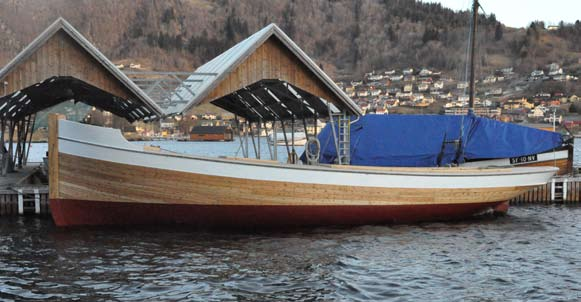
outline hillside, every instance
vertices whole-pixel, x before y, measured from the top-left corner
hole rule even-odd
[[[345,0],[333,1],[323,0],[305,1],[283,0],[278,1],[262,0],[245,1],[229,0],[169,0],[163,1],[147,0],[122,1],[110,0],[2,0],[0,4],[0,67],[4,64],[56,18],[62,15],[109,57],[118,62],[136,62],[148,69],[163,70],[192,70],[270,22],[276,23],[334,77],[344,79],[360,77],[364,72],[377,69],[429,66],[447,72],[458,74],[463,70],[467,38],[469,16],[468,12],[454,12],[437,4],[429,4],[407,0]],[[479,23],[479,69],[484,72],[507,66],[524,71],[555,62],[570,70],[580,69],[581,45],[581,28],[578,24],[564,27],[558,31],[547,31],[541,23],[527,29],[506,28],[492,16],[481,16]]]

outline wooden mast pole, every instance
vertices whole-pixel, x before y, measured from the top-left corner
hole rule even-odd
[[[473,112],[474,108],[475,88],[475,48],[476,34],[477,24],[478,10],[479,5],[478,0],[474,0],[472,10],[473,12],[472,21],[470,53],[470,76],[469,99],[469,112]]]

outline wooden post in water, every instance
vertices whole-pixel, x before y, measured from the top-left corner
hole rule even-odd
[[[65,119],[65,116],[60,114],[50,114],[48,124],[49,135],[48,146],[48,153],[49,175],[49,199],[55,199],[59,198],[59,163],[58,132],[59,134],[58,124],[59,126],[59,120]]]

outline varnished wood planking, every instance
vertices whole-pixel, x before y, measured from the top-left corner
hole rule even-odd
[[[521,167],[536,167],[549,166],[554,167],[552,166],[559,168],[557,175],[563,175],[568,174],[571,172],[569,168],[570,166],[570,160],[568,159],[562,158],[564,159],[559,159],[555,161],[550,161],[536,162],[520,165],[518,166]]]
[[[286,81],[314,95],[319,96],[336,104],[342,103],[337,97],[323,82],[318,79],[308,67],[304,64],[292,53],[274,36],[272,36],[260,46],[236,68],[232,71],[215,87],[212,90],[202,103],[206,103],[256,82],[261,79],[278,79]]]
[[[17,91],[42,81],[52,76],[71,76],[79,79],[108,92],[124,98],[131,98],[133,94],[126,88],[118,82],[119,81],[95,59],[63,31],[60,30],[31,55],[17,66],[0,81],[8,81],[7,94]]]
[[[412,204],[448,204],[499,201],[508,200],[530,188],[462,189],[395,189],[308,184],[303,184],[269,181],[260,181],[212,176],[147,168],[101,161],[64,154],[59,155],[59,197],[67,199],[92,200],[146,203],[205,204],[244,205],[385,205]]]
[[[65,118],[64,115],[58,114],[50,114],[48,122],[49,136],[48,147],[49,179],[49,198],[58,198],[60,189],[59,187],[60,181],[59,182],[60,172],[59,170],[60,166],[59,162],[58,135],[58,121]]]

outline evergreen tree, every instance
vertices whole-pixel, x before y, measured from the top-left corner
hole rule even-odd
[[[495,30],[495,40],[498,41],[502,40],[503,34],[503,28],[501,23],[497,23]]]
[[[397,40],[397,36],[395,32],[392,27],[393,26],[389,26],[388,31],[388,37],[391,42],[396,42]]]

